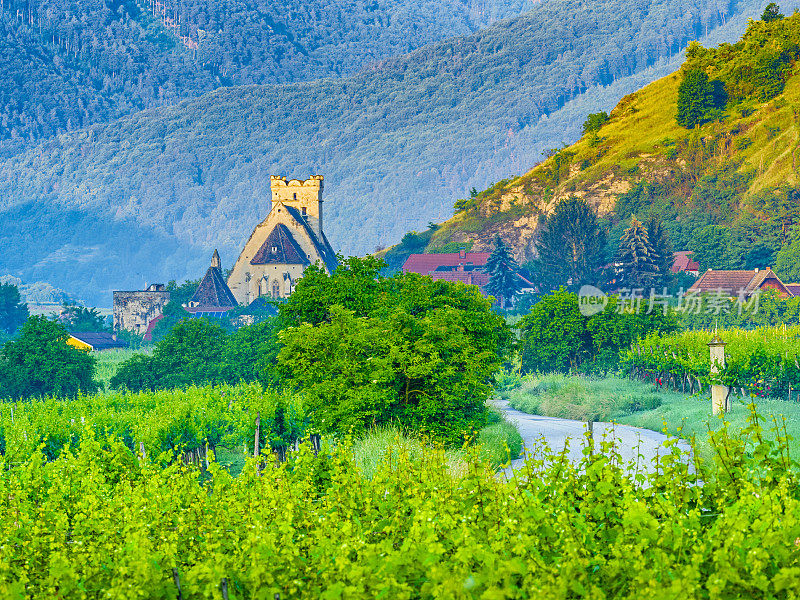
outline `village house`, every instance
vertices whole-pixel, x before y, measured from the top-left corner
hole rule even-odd
[[[427,254],[411,254],[405,262],[402,268],[404,273],[416,273],[429,276],[434,280],[457,281],[470,285],[476,285],[482,289],[489,282],[489,276],[484,269],[491,253],[485,252],[469,252],[462,250],[455,253]]]
[[[128,347],[127,343],[117,339],[117,335],[107,332],[75,332],[70,333],[66,343],[71,346],[82,350],[99,352],[104,350],[124,348]]]
[[[670,270],[674,274],[684,272],[697,277],[699,273],[700,264],[692,258],[693,252],[691,251],[678,251],[673,253],[674,260]]]
[[[788,288],[778,277],[770,267],[765,269],[741,270],[717,270],[709,269],[689,288],[688,292],[715,294],[721,293],[731,297],[738,297],[742,295],[745,300],[757,292],[772,289],[776,290],[781,298],[793,297],[792,293]]]

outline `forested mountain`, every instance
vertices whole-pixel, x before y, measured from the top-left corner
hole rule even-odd
[[[272,84],[351,74],[372,63],[451,36],[466,35],[496,20],[528,10],[537,0],[438,0],[420,3],[409,0],[0,0],[0,70],[4,77],[0,92],[0,151],[6,154],[19,150],[25,142],[115,118],[148,107],[169,104],[225,86],[257,83]]]
[[[741,15],[760,13],[762,3],[751,0],[541,0],[524,16],[503,21],[476,33],[425,46],[409,54],[379,62],[351,77],[281,85],[259,85],[224,88],[174,106],[152,108],[110,123],[56,137],[0,163],[0,196],[5,200],[1,218],[6,227],[0,271],[34,279],[44,279],[90,301],[108,304],[111,289],[141,285],[146,281],[197,276],[212,249],[218,246],[226,263],[234,259],[251,228],[269,209],[269,174],[300,176],[318,172],[326,176],[326,230],[335,248],[347,253],[371,251],[376,244],[394,241],[406,231],[451,215],[453,201],[471,186],[484,187],[490,182],[530,167],[543,150],[568,141],[586,115],[670,65],[687,42],[717,27],[732,39],[742,32]],[[572,112],[559,111],[567,102]]]
[[[610,242],[601,263],[611,261],[622,234],[634,217],[642,221],[658,216],[675,250],[692,250],[702,269],[748,269],[772,267],[788,282],[800,279],[800,81],[800,12],[779,20],[751,22],[740,42],[707,48],[694,44],[688,48],[682,69],[622,98],[606,120],[587,121],[587,132],[576,144],[556,150],[551,157],[520,177],[507,179],[458,203],[456,215],[423,238],[429,252],[462,244],[474,250],[491,248],[498,234],[514,247],[517,259],[524,262],[535,258],[535,244],[546,216],[559,201],[575,196],[583,198],[600,214]],[[723,90],[719,104],[708,90]],[[408,236],[406,245],[423,240],[422,236]],[[694,119],[687,120],[686,112],[694,110]]]

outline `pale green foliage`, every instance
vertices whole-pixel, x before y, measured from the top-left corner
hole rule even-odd
[[[688,463],[672,441],[649,474],[623,469],[619,456],[610,449],[573,465],[560,457],[532,458],[515,479],[501,479],[472,453],[466,453],[464,474],[450,475],[447,457],[439,448],[418,457],[401,445],[390,452],[366,479],[346,444],[316,459],[306,443],[290,464],[278,468],[268,459],[258,471],[251,459],[236,479],[213,462],[205,478],[179,464],[163,469],[147,460],[140,460],[119,442],[89,434],[74,451],[48,462],[37,452],[15,462],[0,456],[0,533],[6,542],[0,551],[0,597],[10,600],[62,597],[177,598],[173,569],[179,576],[183,598],[219,598],[223,578],[232,598],[372,598],[594,598],[661,599],[667,592],[675,598],[792,598],[797,579],[800,500],[796,499],[797,475],[786,451],[783,429],[768,434],[755,419],[740,436],[717,431],[711,439],[713,461]]]

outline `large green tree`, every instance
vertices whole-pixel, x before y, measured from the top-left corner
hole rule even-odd
[[[654,286],[660,281],[659,264],[660,258],[653,248],[648,236],[647,230],[636,217],[632,217],[630,227],[626,229],[620,241],[617,260],[620,266],[617,281],[618,286],[632,289],[639,288],[647,289]]]
[[[793,282],[800,282],[800,226],[795,226],[791,232],[788,243],[783,246],[776,254],[775,267],[776,274],[786,283]]]
[[[50,396],[65,397],[74,397],[80,392],[94,392],[98,386],[94,379],[96,359],[84,351],[73,347],[67,344],[69,335],[63,326],[42,316],[32,316],[23,325],[17,338],[7,343],[0,354],[0,397],[11,398],[24,398]]]
[[[21,297],[17,286],[9,283],[4,283],[0,285],[0,329],[8,334],[12,334],[25,322],[29,315],[27,304],[21,300]]]
[[[780,11],[780,7],[774,2],[770,2],[765,8],[760,19],[765,22],[771,22],[785,18],[784,16]]]
[[[65,327],[69,332],[94,332],[111,331],[106,319],[102,316],[96,308],[88,308],[71,303],[64,303],[62,306],[62,311],[58,319]]]
[[[712,224],[694,231],[688,249],[693,252],[693,258],[699,263],[701,272],[709,268],[718,269],[726,269],[737,268],[739,264],[738,257],[735,252],[736,249],[732,242],[730,228]]]
[[[676,121],[679,125],[689,128],[702,124],[714,118],[725,105],[727,98],[722,82],[717,80],[710,81],[707,74],[702,69],[691,69],[685,71],[678,92]]]
[[[618,366],[620,350],[628,348],[632,342],[653,332],[671,332],[677,328],[676,313],[662,306],[650,308],[645,302],[638,306],[623,305],[618,297],[611,296],[603,311],[585,317],[579,310],[578,296],[562,289],[543,297],[519,323],[522,368],[527,372],[570,371],[605,372]]]
[[[494,249],[487,260],[486,269],[490,276],[489,281],[485,287],[485,291],[496,298],[502,309],[511,304],[514,296],[520,289],[520,281],[518,273],[519,267],[508,245],[504,243],[501,237],[497,234]]]
[[[360,433],[371,427],[392,423],[430,435],[449,444],[460,444],[470,430],[485,426],[487,415],[485,402],[492,390],[491,378],[501,362],[493,351],[477,349],[464,325],[463,314],[458,310],[447,306],[431,310],[419,319],[398,306],[386,318],[358,317],[343,307],[333,306],[330,321],[316,326],[306,323],[281,333],[283,346],[278,357],[280,367],[289,381],[303,391],[312,421],[320,431],[334,433]]]
[[[544,291],[564,286],[570,289],[579,289],[582,285],[597,283],[602,277],[601,270],[606,241],[604,232],[599,226],[596,214],[583,198],[569,197],[559,202],[547,219],[536,245],[539,257],[534,263],[537,282]]]

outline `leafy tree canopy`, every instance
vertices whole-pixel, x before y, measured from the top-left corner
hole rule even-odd
[[[96,308],[89,308],[70,303],[65,302],[62,307],[62,311],[57,320],[63,324],[66,329],[71,332],[96,332],[111,331],[106,318],[102,316]]]
[[[691,128],[718,117],[727,100],[727,95],[722,82],[718,80],[710,81],[708,75],[700,69],[690,69],[684,73],[683,79],[679,87],[677,105],[677,115],[676,119],[679,125],[687,128]]]
[[[96,391],[98,384],[94,379],[96,359],[84,351],[66,344],[69,335],[63,325],[50,320],[43,316],[32,316],[27,319],[16,339],[6,343],[0,356],[0,385],[3,391],[3,396],[10,398],[25,398],[51,396],[64,397],[74,397],[80,392],[88,393]]]
[[[780,13],[780,8],[775,2],[770,2],[765,8],[761,16],[761,20],[768,23],[774,21],[779,20],[784,18],[784,14]]]

